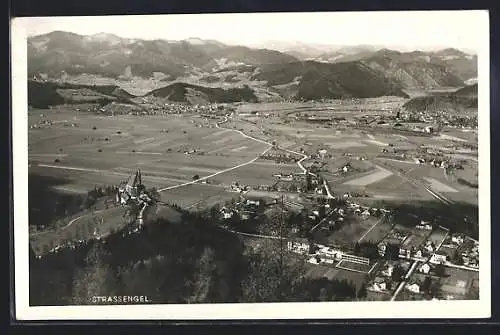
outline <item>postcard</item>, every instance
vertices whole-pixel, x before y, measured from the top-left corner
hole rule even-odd
[[[486,318],[491,312],[489,86],[489,19],[487,11],[406,11],[400,12],[332,12],[16,18],[12,20],[12,93],[15,310],[18,320],[49,320],[152,319],[179,320],[443,318]]]

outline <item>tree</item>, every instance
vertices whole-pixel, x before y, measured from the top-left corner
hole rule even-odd
[[[444,265],[442,264],[437,264],[434,269],[434,272],[436,276],[443,277],[446,275],[446,270]]]
[[[189,303],[198,303],[208,301],[210,301],[210,294],[213,287],[214,275],[216,268],[215,257],[215,253],[213,249],[209,247],[205,247],[203,252],[195,267],[197,269],[197,273],[195,276],[192,295],[187,299]]]
[[[422,287],[422,291],[428,293],[431,285],[432,281],[430,276],[426,276],[423,282]]]
[[[393,271],[391,277],[392,280],[396,282],[400,282],[405,274],[405,271],[399,264],[394,266]]]
[[[321,287],[319,293],[319,301],[327,301],[328,299],[328,292],[326,288],[325,287]]]
[[[384,253],[384,258],[388,260],[398,260],[399,258],[399,247],[397,244],[389,243],[386,246],[385,255]]]
[[[77,270],[73,280],[72,297],[72,302],[79,305],[91,303],[90,298],[97,296],[112,295],[116,293],[117,285],[116,278],[111,268],[105,261],[107,254],[101,243],[94,243],[88,252],[84,262],[84,267]]]
[[[194,175],[192,179],[194,180],[198,180],[200,178],[198,174],[197,174],[195,175]]]
[[[312,178],[310,174],[308,172],[306,175],[306,190],[309,191],[312,189]]]
[[[456,251],[455,251],[452,257],[452,262],[457,265],[463,265],[464,263],[463,257]]]
[[[357,297],[360,298],[366,298],[367,294],[367,290],[366,285],[367,284],[363,283],[358,291]]]

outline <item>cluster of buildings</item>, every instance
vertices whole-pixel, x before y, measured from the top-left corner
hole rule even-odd
[[[258,157],[261,159],[272,160],[276,162],[277,163],[295,163],[297,160],[294,156],[289,153],[284,153],[270,152],[272,153],[267,153]]]
[[[479,268],[479,243],[476,241],[462,234],[453,234],[447,238],[442,246],[456,251],[461,259],[463,265],[472,268]]]
[[[123,206],[128,206],[131,202],[139,208],[139,211],[137,215],[137,221],[141,226],[144,222],[144,218],[143,215],[145,210],[148,205],[150,205],[152,200],[149,195],[148,195],[144,186],[142,183],[142,175],[140,170],[137,170],[135,174],[129,177],[128,181],[119,185],[118,191],[116,195],[116,202]]]
[[[401,114],[401,120],[418,122],[425,123],[439,123],[443,125],[451,128],[464,129],[477,129],[477,115],[458,115],[455,113],[450,113],[446,111],[420,111],[422,112],[410,113],[406,112]]]
[[[258,215],[258,210],[261,206],[269,204],[264,199],[247,197],[241,197],[240,201],[237,202],[232,205],[226,205],[221,208],[219,212],[221,219],[225,220],[229,220],[236,216],[242,221],[246,221]],[[273,203],[276,203],[276,200],[273,200]]]
[[[287,251],[309,256],[308,262],[312,264],[327,264],[332,265],[343,260],[363,264],[370,264],[370,260],[368,258],[354,255],[339,248],[317,244],[311,244],[305,239],[296,239],[287,241]]]

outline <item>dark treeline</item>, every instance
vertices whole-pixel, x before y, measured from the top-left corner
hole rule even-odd
[[[94,240],[73,249],[69,248],[37,259],[31,250],[30,267],[30,305],[43,305],[87,304],[93,295],[146,295],[153,303],[244,302],[296,301],[338,300],[353,299],[356,293],[353,285],[347,282],[323,279],[307,279],[302,276],[305,272],[304,259],[296,259],[288,253],[284,253],[285,264],[282,268],[278,250],[275,246],[263,247],[259,249],[246,248],[238,236],[217,226],[206,215],[183,212],[181,222],[174,224],[162,219],[147,223],[144,229],[136,234],[129,234],[124,230],[115,233],[100,241]]]
[[[45,176],[30,174],[28,182],[28,193],[30,225],[39,227],[48,225],[52,222],[90,208],[95,205],[98,199],[107,196],[114,196],[117,191],[116,186],[105,185],[103,186],[97,186],[87,192],[87,194],[67,194],[53,189],[52,187],[58,185],[62,185],[70,182],[63,179]]]

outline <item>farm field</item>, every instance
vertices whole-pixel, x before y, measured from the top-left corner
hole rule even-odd
[[[40,118],[39,114],[44,114],[44,118],[51,120],[54,114],[58,119],[71,120],[79,126],[70,128],[52,124],[49,129],[32,129],[29,133],[30,144],[29,159],[31,166],[30,172],[56,176],[66,179],[68,183],[59,187],[60,190],[83,193],[95,185],[113,185],[125,180],[140,167],[147,187],[164,188],[190,181],[196,175],[203,177],[247,162],[261,154],[268,146],[245,137],[228,129],[206,128],[195,127],[188,119],[182,119],[177,116],[149,116],[139,117],[127,115],[108,117],[77,112],[69,109],[33,111],[31,115],[34,119]],[[242,172],[242,176],[248,176],[247,180],[240,182],[254,182],[262,179],[264,175],[278,173],[270,166],[260,175],[254,176],[256,170],[262,171],[259,164],[259,169],[251,168]],[[193,153],[186,156],[183,151],[193,149],[204,154]],[[239,174],[235,171],[225,179],[239,178]]]
[[[443,295],[447,300],[464,299],[478,299],[479,290],[478,288],[479,276],[478,272],[446,267],[446,273],[445,277],[441,279],[441,291]]]
[[[378,218],[369,218],[365,220],[355,217],[348,220],[338,229],[332,232],[323,232],[320,230],[316,230],[314,233],[319,240],[326,240],[328,245],[342,246],[347,247],[351,247],[357,241],[363,237],[363,241],[366,236],[363,235],[369,231],[379,220]]]
[[[394,174],[390,171],[381,167],[377,166],[377,170],[374,172],[361,177],[350,180],[346,182],[345,183],[345,184],[353,186],[358,186],[363,187],[368,185],[382,180]]]
[[[227,192],[224,188],[201,184],[193,184],[178,188],[160,192],[161,200],[167,203],[176,204],[182,207],[191,208],[191,207],[198,208],[205,208],[224,201],[239,197],[239,194],[235,192]]]
[[[438,227],[439,228],[434,229],[428,239],[431,242],[435,245],[437,246],[440,245],[448,234],[448,231],[442,228]]]
[[[352,271],[362,273],[368,273],[373,266],[373,265],[362,264],[360,263],[343,260],[342,260],[335,266],[338,268],[343,269],[348,271]]]
[[[372,226],[373,228],[365,233],[366,234],[363,238],[362,241],[377,243],[382,241],[392,229],[394,227],[390,224],[382,222],[374,226]]]
[[[424,243],[430,235],[430,232],[416,229],[414,229],[411,234],[406,238],[402,244],[402,247],[406,249],[406,250],[410,250],[414,248],[418,248],[420,246],[424,244]]]

